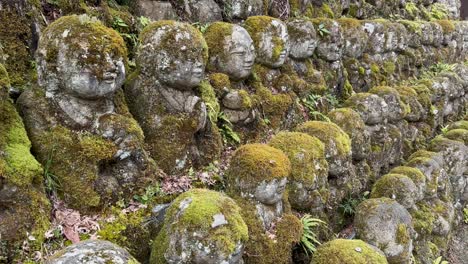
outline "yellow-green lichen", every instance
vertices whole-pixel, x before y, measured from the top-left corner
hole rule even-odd
[[[228,23],[224,22],[215,22],[208,27],[204,33],[204,37],[206,41],[208,48],[210,56],[220,56],[225,53],[225,38],[231,36],[233,31],[233,24]],[[208,70],[213,71],[213,70],[211,63],[208,63]]]
[[[449,139],[459,141],[465,144],[466,145],[468,145],[468,130],[464,129],[453,129],[444,134],[445,137]]]
[[[403,166],[399,166],[394,168],[388,173],[393,174],[397,174],[404,175],[411,179],[415,184],[417,186],[421,185],[422,184],[426,185],[425,184],[426,179],[424,175],[419,169],[411,167]]]

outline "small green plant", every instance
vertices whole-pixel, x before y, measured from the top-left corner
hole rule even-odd
[[[45,166],[44,167],[44,177],[45,189],[48,195],[56,195],[58,190],[60,190],[61,186],[59,178],[54,174],[50,171],[51,165],[52,167],[54,149],[53,147],[52,150],[48,155]]]
[[[319,111],[319,105],[325,106],[329,109],[332,109],[336,107],[339,103],[335,96],[331,95],[332,94],[321,95],[313,94],[309,94],[309,95],[302,99],[301,104],[307,109],[309,117],[314,120],[319,120],[329,122],[331,122],[329,118],[326,115]]]
[[[194,22],[196,23],[192,23],[192,27],[193,26],[198,29],[201,33],[205,33],[208,28],[209,27],[211,23],[207,23],[203,24],[199,22]]]
[[[230,143],[239,144],[240,142],[240,138],[238,134],[233,130],[233,126],[232,124],[227,117],[223,111],[219,112],[217,117],[219,129],[225,143]]]
[[[442,260],[442,256],[438,257],[435,261],[434,259],[433,264],[449,264],[449,262],[444,260]]]
[[[331,32],[327,29],[326,28],[324,24],[322,23],[320,24],[319,24],[318,28],[318,32],[321,37],[323,37],[329,35]]]
[[[325,222],[319,219],[311,217],[311,215],[307,214],[301,218],[301,220],[303,227],[303,233],[300,242],[300,244],[307,255],[315,253],[316,249],[316,245],[320,245],[321,244],[318,240],[317,235],[314,229],[321,226],[326,226]]]
[[[144,28],[151,23],[151,19],[148,18],[144,16],[140,16],[138,19],[138,23],[141,29]]]
[[[146,187],[145,189],[145,193],[141,195],[134,195],[134,200],[142,204],[147,204],[153,198],[158,195],[162,194],[161,188],[160,188],[159,184],[155,184],[157,185],[151,185]]]
[[[364,192],[362,196],[357,197],[357,198],[350,196],[344,199],[338,208],[344,216],[354,216],[354,215],[356,211],[356,207],[363,201],[367,199],[370,192],[366,191],[367,192]]]
[[[449,130],[449,126],[447,125],[441,128],[441,132],[444,136]]]

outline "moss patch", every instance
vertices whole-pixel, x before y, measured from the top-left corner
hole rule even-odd
[[[346,156],[351,154],[351,141],[348,135],[339,127],[334,123],[318,121],[310,121],[300,125],[295,129],[299,132],[302,132],[318,138],[325,144],[325,148],[330,147],[332,143],[336,146],[339,155]]]
[[[339,264],[343,263],[350,264],[384,264],[388,263],[384,255],[381,254],[369,245],[362,241],[357,240],[336,239],[326,243],[319,247],[314,255],[311,264]]]

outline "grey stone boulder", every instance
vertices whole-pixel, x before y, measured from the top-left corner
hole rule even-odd
[[[136,259],[131,256],[126,250],[108,241],[100,240],[88,240],[75,244],[74,244],[60,251],[44,262],[47,264],[83,264],[87,263],[100,264],[135,264],[139,263]]]
[[[162,1],[144,0],[137,0],[133,5],[135,12],[138,16],[142,16],[147,17],[154,21],[163,20],[175,20],[178,18],[176,13],[171,3]]]
[[[368,125],[373,125],[383,123],[386,121],[388,113],[388,105],[385,100],[378,96],[374,94],[368,93],[358,93],[353,95],[345,101],[344,106],[349,107],[353,109],[360,114],[363,121]]]

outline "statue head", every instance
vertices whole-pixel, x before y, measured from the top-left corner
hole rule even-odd
[[[79,98],[92,100],[111,96],[123,83],[125,76],[125,66],[127,53],[124,41],[117,32],[104,26],[97,20],[84,15],[80,16],[73,15],[60,18],[46,28],[39,42],[37,59],[39,84],[50,94],[64,93]]]
[[[138,51],[137,64],[140,68],[142,74],[150,78],[155,78],[164,85],[180,90],[190,90],[199,85],[204,76],[206,62],[208,57],[208,51],[206,43],[201,33],[194,27],[186,23],[171,21],[158,21],[147,26],[141,34],[140,38],[141,44]]]
[[[223,22],[216,22],[209,26],[204,35],[209,49],[209,56],[208,69],[211,71],[224,73],[234,80],[241,80],[247,78],[251,73],[255,58],[255,50],[253,42],[248,32],[240,26]]]
[[[248,238],[248,229],[241,215],[241,208],[236,204],[234,200],[221,193],[205,189],[192,189],[178,196],[169,207],[166,212],[164,224],[155,241],[151,256],[151,263],[193,263],[197,264],[242,263],[242,257],[244,246]]]
[[[233,155],[229,169],[227,173],[227,177],[228,187],[231,192],[244,197],[249,198],[266,205],[274,205],[278,203],[282,200],[285,189],[287,183],[287,179],[291,171],[291,164],[287,156],[280,150],[264,144],[246,144],[237,149]]]
[[[344,44],[343,41],[342,30],[339,24],[335,21],[330,19],[324,18],[314,19],[314,24],[320,36],[319,44],[316,51],[318,56],[323,59],[329,61],[335,61],[339,60],[342,56],[343,48]]]
[[[277,68],[283,65],[289,53],[289,38],[287,28],[285,23],[278,19],[266,16],[252,16],[247,19],[244,24],[244,28],[248,31],[253,40],[257,55],[256,60],[259,63],[271,68]]]
[[[288,31],[290,39],[290,52],[289,56],[295,59],[305,59],[312,56],[317,46],[316,32],[312,22],[308,20],[302,19],[297,19],[287,23]]]

